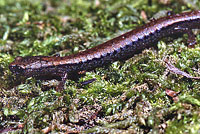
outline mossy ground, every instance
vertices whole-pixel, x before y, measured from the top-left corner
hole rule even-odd
[[[140,14],[146,13],[148,19],[165,11],[171,11],[178,13],[188,10],[200,9],[200,2],[195,0],[190,3],[186,1],[181,1],[172,0],[168,5],[164,5],[155,0],[151,2],[146,0],[56,0],[0,0],[0,7],[0,92],[0,130],[8,128],[19,128],[12,133],[38,133],[42,132],[47,133],[64,132],[103,133],[200,133],[200,81],[186,78],[182,76],[171,73],[166,67],[164,60],[168,58],[172,64],[181,70],[187,72],[193,76],[200,76],[200,35],[196,34],[198,43],[193,50],[187,47],[187,36],[169,41],[165,40],[158,41],[157,48],[152,48],[145,50],[140,54],[124,62],[115,62],[108,67],[100,68],[87,73],[77,81],[67,80],[65,88],[61,93],[55,91],[56,80],[46,81],[42,81],[31,78],[26,79],[23,83],[19,83],[17,79],[8,69],[9,63],[13,61],[16,56],[52,55],[59,54],[62,56],[68,55],[83,50],[88,49],[138,26],[145,24],[145,17]],[[178,101],[174,102],[165,92],[166,89],[178,92]],[[97,78],[95,82],[84,86],[79,83],[93,78]]]

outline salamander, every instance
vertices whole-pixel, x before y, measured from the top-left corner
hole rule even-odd
[[[125,60],[130,58],[136,54],[140,53],[143,50],[152,46],[161,39],[165,37],[173,37],[175,34],[180,36],[184,34],[188,34],[188,45],[193,47],[196,43],[195,35],[193,34],[192,29],[200,29],[200,11],[192,11],[190,12],[186,12],[178,14],[170,15],[152,21],[146,24],[110,40],[103,43],[92,48],[78,53],[63,57],[55,56],[36,56],[18,57],[9,65],[9,69],[16,75],[21,75],[26,77],[47,76],[56,76],[61,78],[62,80],[57,88],[63,89],[65,82],[69,75],[74,75],[81,71],[89,71],[99,67],[101,67],[116,61],[121,60]]]

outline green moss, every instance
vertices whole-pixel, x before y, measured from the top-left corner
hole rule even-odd
[[[147,1],[137,0],[97,0],[93,1],[89,0],[33,0],[19,0],[15,1],[11,0],[0,0],[0,67],[0,128],[19,127],[20,123],[24,126],[23,129],[12,131],[15,133],[19,132],[30,133],[40,133],[45,131],[58,132],[74,132],[86,130],[82,132],[89,133],[95,132],[102,133],[155,133],[199,133],[199,111],[200,101],[199,94],[200,84],[199,80],[188,79],[182,76],[171,73],[166,67],[164,61],[167,57],[172,64],[181,70],[189,73],[190,75],[199,77],[200,59],[199,43],[200,39],[199,33],[197,37],[198,44],[192,49],[187,47],[187,36],[182,37],[168,41],[165,38],[157,43],[157,48],[152,48],[144,50],[143,52],[124,62],[116,62],[107,67],[99,68],[94,71],[88,72],[79,79],[75,81],[67,80],[63,92],[56,92],[55,88],[58,83],[56,80],[46,81],[36,80],[32,78],[24,79],[22,77],[22,82],[9,71],[8,66],[14,59],[17,56],[54,55],[59,54],[63,56],[93,47],[105,41],[144,24],[146,22],[140,12],[144,11],[149,19],[156,14],[160,14],[164,11],[173,11],[177,13],[199,7],[199,2],[194,3],[186,2],[184,4],[177,1],[173,1],[168,5],[163,5],[154,0],[151,7]],[[174,102],[164,91],[167,89],[180,92],[178,96],[178,102]],[[81,82],[92,79],[96,77],[96,81],[87,85],[82,85]]]

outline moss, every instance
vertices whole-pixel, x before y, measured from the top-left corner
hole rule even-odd
[[[29,0],[0,0],[0,7],[0,68],[0,128],[13,128],[13,133],[24,132],[24,133],[57,132],[64,132],[75,133],[80,131],[84,133],[91,133],[95,132],[100,133],[166,133],[199,133],[199,94],[200,84],[199,80],[188,79],[182,76],[174,74],[168,71],[163,60],[167,58],[178,68],[183,71],[187,72],[193,76],[199,76],[200,60],[199,42],[200,37],[197,33],[197,39],[198,43],[193,50],[187,47],[187,36],[182,37],[169,41],[165,39],[161,40],[156,44],[157,48],[152,48],[144,50],[143,52],[124,62],[116,62],[107,67],[97,69],[87,73],[75,81],[67,80],[63,92],[56,92],[55,88],[58,83],[56,80],[44,81],[31,78],[20,80],[11,74],[8,68],[9,63],[13,61],[16,56],[57,55],[65,56],[83,50],[93,47],[103,42],[138,26],[143,25],[146,21],[141,14],[141,11],[145,11],[148,20],[157,13],[159,14],[163,11],[170,10],[176,13],[199,7],[199,2],[193,4],[185,2],[173,1],[168,5],[164,5],[153,0],[151,7],[147,1],[141,0],[136,1],[132,0],[97,0],[93,1],[87,0],[51,0],[47,1],[37,0],[33,1]],[[164,91],[167,89],[180,92],[178,96],[178,102],[174,102]],[[96,77],[96,81],[87,85],[82,85],[81,82],[92,79]]]

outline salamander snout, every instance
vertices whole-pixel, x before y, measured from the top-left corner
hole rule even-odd
[[[24,70],[21,66],[14,64],[11,63],[9,66],[9,68],[11,71],[13,73],[17,75],[23,75],[24,71]]]

